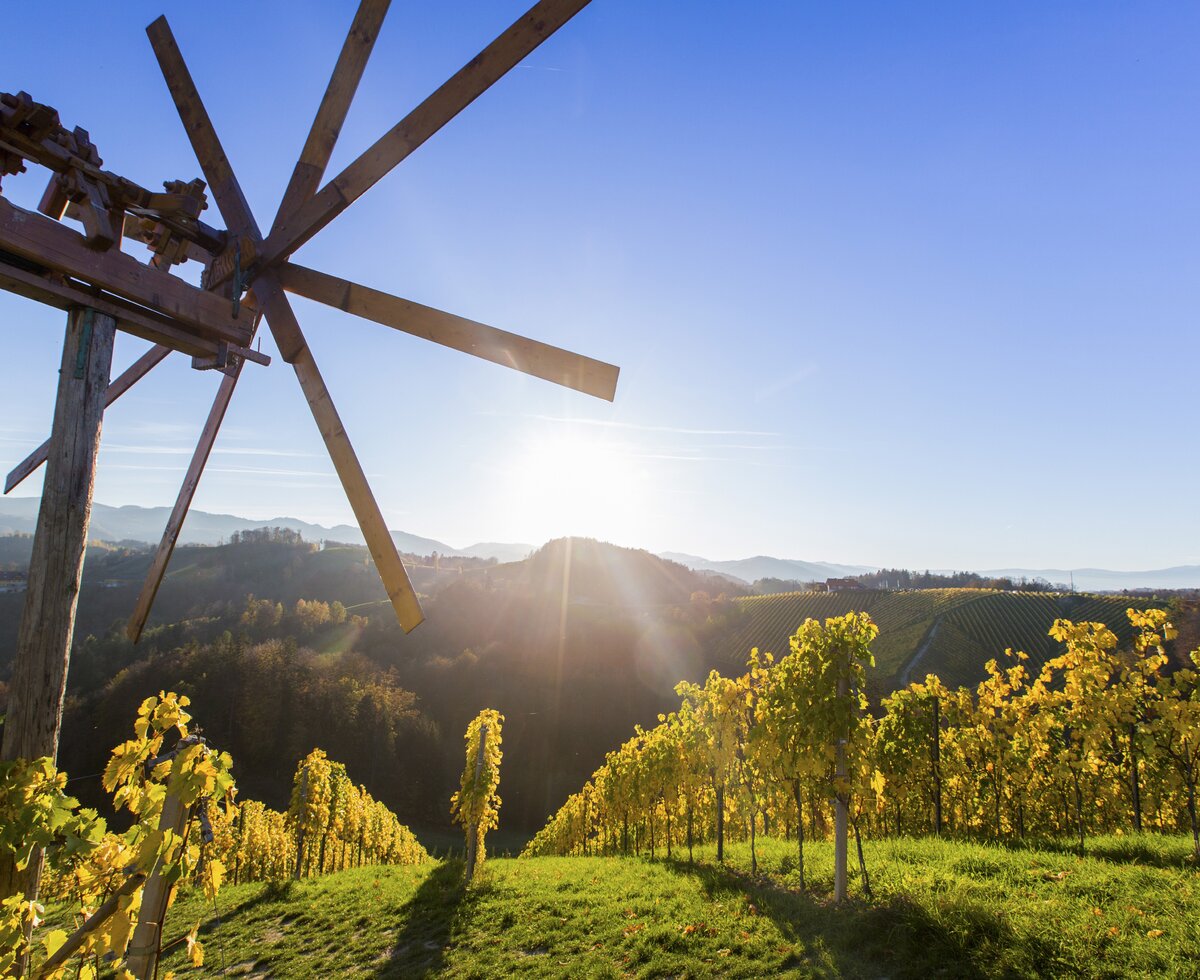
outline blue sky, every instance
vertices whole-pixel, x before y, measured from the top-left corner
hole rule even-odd
[[[911,567],[1153,567],[1200,562],[1196,431],[1200,229],[1200,77],[1194,58],[1200,7],[1186,3],[870,4],[595,2],[296,255],[304,264],[621,365],[617,399],[609,405],[298,299],[294,305],[390,525],[461,546],[480,540],[542,541],[567,532],[722,559],[758,554]],[[0,91],[26,90],[90,132],[108,167],[147,185],[200,175],[142,30],[165,11],[260,223],[269,225],[352,15],[353,3],[123,3],[103,12],[67,0],[54,15],[90,31],[89,45],[45,46],[45,15],[28,5],[6,12],[6,31],[32,40],[5,50]],[[245,373],[193,506],[261,518],[286,514],[330,524],[352,518],[290,369],[280,361]],[[337,172],[525,9],[521,0],[453,0],[429,5],[394,2],[329,171]],[[108,412],[95,499],[108,504],[171,504],[218,380],[174,355]],[[46,435],[64,315],[5,294],[0,464],[6,471]],[[9,199],[35,205],[45,172],[5,179]],[[114,369],[137,357],[145,342],[122,339]]]

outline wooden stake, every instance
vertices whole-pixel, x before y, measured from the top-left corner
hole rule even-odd
[[[161,857],[145,886],[138,915],[138,921],[128,948],[125,967],[140,980],[150,980],[155,974],[162,934],[162,927],[172,886],[161,874]],[[177,835],[182,836],[187,815],[187,809],[176,794],[168,794],[164,800],[159,826],[160,831],[170,831]]]
[[[142,871],[132,875],[78,928],[74,931],[57,951],[46,959],[35,972],[34,980],[39,980],[63,966],[78,949],[83,945],[90,933],[103,924],[116,912],[122,899],[127,897],[139,888],[146,877]]]
[[[847,777],[846,766],[846,751],[847,739],[844,732],[838,740],[836,752],[836,768],[835,779],[838,784],[835,793],[835,878],[834,901],[841,903],[847,896],[848,806],[847,795],[841,787]],[[846,650],[847,662],[838,681],[837,694],[839,701],[845,701],[848,696],[849,649]]]
[[[193,455],[172,511],[126,630],[130,642],[138,643],[148,617],[197,487],[242,369],[240,363],[234,373],[223,377],[215,399]]]
[[[478,823],[468,828],[467,839],[466,870],[466,880],[469,884],[472,879],[478,857],[479,830]],[[488,727],[485,723],[480,725],[480,740],[475,769],[474,781],[478,787],[485,758]]]
[[[69,315],[42,498],[33,545],[0,759],[51,757],[56,760],[77,603],[93,493],[96,455],[99,446],[104,400],[109,380],[116,320],[90,309],[76,309]],[[0,860],[0,897],[23,891],[32,898],[36,897],[41,865],[40,855],[19,875],[9,859]]]

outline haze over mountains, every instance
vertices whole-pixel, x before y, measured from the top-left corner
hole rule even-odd
[[[1200,588],[1200,565],[1183,565],[1169,568],[1133,571],[1090,568],[1076,569],[970,569],[986,576],[1043,579],[1053,583],[1074,584],[1075,589],[1087,591]],[[663,552],[660,556],[695,570],[717,573],[748,584],[766,578],[807,582],[852,576],[877,570],[878,566],[852,565],[832,562],[757,556],[734,560],[713,560],[687,553]],[[212,545],[228,540],[233,533],[264,527],[281,527],[299,532],[308,541],[324,540],[360,544],[364,541],[358,527],[344,524],[328,527],[285,516],[264,520],[190,510],[179,539],[179,543]],[[89,537],[105,541],[158,543],[170,512],[168,507],[112,506],[94,503]],[[392,535],[399,549],[407,553],[486,558],[507,562],[523,559],[537,548],[533,544],[514,542],[481,542],[457,549],[441,541],[393,529]],[[40,497],[13,497],[0,499],[0,534],[34,532]]]

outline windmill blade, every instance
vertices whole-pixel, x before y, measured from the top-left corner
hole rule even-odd
[[[275,221],[276,225],[313,197],[319,186],[390,3],[390,0],[361,0],[310,131],[283,197]]]
[[[351,204],[581,10],[590,0],[541,0],[351,164],[294,214],[286,216],[271,234],[260,252],[260,269],[292,253],[348,208]]]
[[[408,632],[424,621],[419,602],[348,437],[284,292],[270,273],[257,278],[254,285],[255,303],[263,311],[283,358],[292,364],[402,628]],[[249,236],[258,244],[262,237],[165,19],[161,17],[146,30],[208,185],[232,234]]]
[[[287,291],[413,335],[608,401],[613,401],[619,370],[616,366],[414,302],[292,263],[288,263],[275,270],[280,284]]]
[[[277,344],[290,352],[285,358],[291,363],[389,597],[402,628],[408,633],[423,621],[424,615],[394,542],[330,395],[285,294],[269,273],[255,281],[254,291]]]
[[[175,105],[211,193],[226,224],[231,239],[247,233],[250,225],[257,232],[250,209],[201,99],[165,16],[161,15],[147,27],[146,31]]]
[[[171,352],[171,348],[156,344],[143,354],[119,376],[109,384],[106,390],[104,406],[105,410]],[[49,439],[47,439],[7,475],[4,491],[7,494],[41,466],[48,459]]]
[[[134,609],[126,628],[127,635],[131,642],[138,643],[185,519],[241,371],[240,361],[235,373],[224,376],[193,454],[180,490]]]

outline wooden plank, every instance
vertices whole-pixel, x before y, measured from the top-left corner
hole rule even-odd
[[[104,408],[106,409],[171,352],[170,348],[160,345],[155,345],[143,354],[116,379],[109,384],[104,396]],[[47,459],[50,443],[48,438],[8,474],[3,493],[7,494],[41,466]]]
[[[49,457],[31,558],[11,682],[0,759],[56,757],[83,561],[92,502],[96,457],[99,445],[105,391],[108,385],[116,323],[113,319],[90,310],[77,309],[69,317],[63,351]],[[21,891],[36,899],[41,860],[33,860],[24,873],[17,873],[10,855],[0,855],[0,894],[7,896]]]
[[[70,228],[43,215],[19,209],[0,197],[0,249],[38,266],[50,268],[162,313],[198,336],[245,346],[250,340],[250,321],[233,318],[229,300],[196,288],[185,281],[140,262],[135,258],[118,250],[96,252],[88,247],[83,237]]]
[[[353,98],[391,0],[362,0],[358,8],[303,148],[281,202],[274,225],[284,217],[292,214],[317,192]]]
[[[12,266],[0,259],[0,287],[65,311],[83,304],[118,320],[120,330],[192,356],[208,356],[217,353],[218,341],[203,339],[171,321],[143,307],[137,307],[111,295],[99,293],[89,286],[53,279]]]
[[[401,625],[407,633],[423,620],[420,606],[395,545],[289,303],[272,274],[257,277],[253,288],[257,305],[263,312],[282,355],[293,367]],[[148,35],[199,162],[231,235],[248,235],[261,243],[261,234],[164,17],[148,27]]]
[[[180,490],[126,629],[127,637],[134,643],[138,642],[171,557],[203,471],[232,396],[240,373],[240,367],[233,375],[224,375],[188,467]]]
[[[125,967],[138,980],[150,980],[157,975],[158,954],[162,939],[163,924],[174,885],[162,872],[162,857],[153,869],[142,893],[137,922],[128,946]],[[170,832],[178,836],[183,834],[188,813],[177,792],[166,792],[157,829],[161,832]]]
[[[541,0],[367,150],[294,214],[286,216],[273,231],[262,249],[262,268],[271,265],[296,251],[442,127],[541,44],[586,5],[590,0]]]
[[[231,240],[237,236],[249,233],[253,220],[251,211],[209,117],[164,14],[147,27],[146,31],[171,95],[203,173],[209,190],[226,224]]]
[[[409,632],[421,623],[424,617],[420,604],[384,519],[325,384],[284,293],[269,274],[255,281],[255,291],[264,309],[268,324],[282,352],[285,347],[293,351],[290,360],[304,394],[398,619],[405,632]]]
[[[619,370],[616,366],[401,298],[292,263],[287,263],[274,270],[285,290],[442,345],[605,400],[613,401]]]

